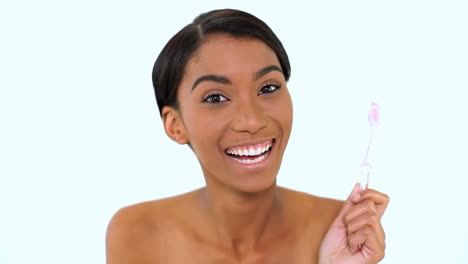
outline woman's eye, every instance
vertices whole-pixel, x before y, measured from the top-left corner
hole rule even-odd
[[[279,84],[268,84],[264,86],[260,89],[260,90],[258,94],[270,93],[274,92],[280,88],[282,86]]]
[[[220,94],[210,94],[203,98],[203,102],[208,103],[214,103],[212,104],[220,103],[226,101],[228,101],[228,99],[224,96]]]

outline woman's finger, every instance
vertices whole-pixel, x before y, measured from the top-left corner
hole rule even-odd
[[[365,226],[365,227],[356,232],[348,237],[349,250],[352,254],[356,254],[359,250],[363,251],[362,253],[373,259],[378,260],[382,259],[386,245],[385,246],[385,242],[382,243],[378,241],[377,234],[370,226]]]
[[[357,253],[360,249],[361,245],[362,245],[366,243],[368,238],[371,234],[373,232],[370,226],[365,226],[365,227],[356,232],[349,236],[348,235],[348,240],[349,248],[352,254],[353,254]],[[375,249],[377,247],[373,245],[369,245],[371,249],[374,246]]]
[[[347,231],[348,236],[350,236],[367,226],[371,227],[372,229],[375,233],[377,241],[380,245],[385,243],[385,233],[377,215],[373,213],[367,212],[357,217],[356,217],[349,222],[346,223]]]
[[[377,233],[373,232],[371,232],[367,237],[366,242],[360,246],[360,249],[365,257],[365,258],[373,260],[370,262],[372,263],[377,263],[384,258],[386,245],[384,240],[383,243],[382,243],[378,241]]]
[[[344,227],[343,219],[350,209],[355,206],[356,202],[354,202],[360,199],[360,195],[359,190],[360,192],[360,186],[358,182],[354,187],[352,191],[345,202],[342,208],[338,214],[335,220],[332,224],[332,226],[335,226]]]
[[[361,200],[359,203],[352,206],[344,216],[344,220],[349,223],[350,222],[355,218],[361,215],[368,213],[375,214],[373,215],[379,216],[379,213],[373,201],[369,199],[365,200]]]
[[[388,195],[384,194],[372,189],[366,189],[359,194],[361,194],[358,202],[360,202],[365,200],[369,200],[373,201],[375,205],[380,218],[382,217],[388,205],[389,201],[390,200]]]

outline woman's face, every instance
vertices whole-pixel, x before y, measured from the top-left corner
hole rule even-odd
[[[278,59],[274,51],[261,41],[250,38],[237,38],[224,34],[214,34],[209,36],[192,57],[186,67],[184,76],[178,89],[179,115],[184,134],[197,156],[202,167],[208,185],[222,185],[244,192],[259,192],[272,186],[275,182],[292,127],[292,103]]]

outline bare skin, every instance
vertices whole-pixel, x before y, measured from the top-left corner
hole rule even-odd
[[[109,226],[108,247],[108,263],[246,263],[318,263],[318,257],[320,244],[330,225],[342,207],[343,202],[314,196],[280,187],[273,187],[277,200],[276,209],[270,210],[268,219],[261,219],[254,210],[262,208],[245,208],[239,217],[238,230],[230,229],[237,238],[229,238],[229,234],[217,229],[228,222],[217,224],[211,213],[206,198],[206,189],[204,188],[182,195],[157,201],[148,202],[125,208],[118,212]],[[252,223],[263,222],[254,231]]]
[[[318,197],[276,186],[276,178],[292,127],[292,104],[280,64],[274,52],[261,41],[249,38],[237,38],[222,34],[215,34],[207,37],[186,66],[184,77],[177,91],[178,109],[166,106],[161,110],[166,134],[178,144],[190,144],[200,163],[206,182],[206,187],[179,196],[138,204],[121,209],[112,219],[107,232],[107,264],[150,263],[264,263],[375,264],[383,258],[385,246],[385,235],[380,220],[388,204],[388,196],[373,190],[359,191],[359,185],[355,187],[346,202]],[[254,164],[241,162],[227,152],[231,149],[237,149],[265,143],[272,143],[266,158]]]

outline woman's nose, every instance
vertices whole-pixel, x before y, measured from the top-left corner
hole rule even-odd
[[[253,134],[255,134],[267,126],[268,122],[268,118],[266,113],[264,109],[257,103],[253,100],[247,100],[238,105],[235,111],[234,116],[232,123],[232,128],[237,132],[247,132]]]

